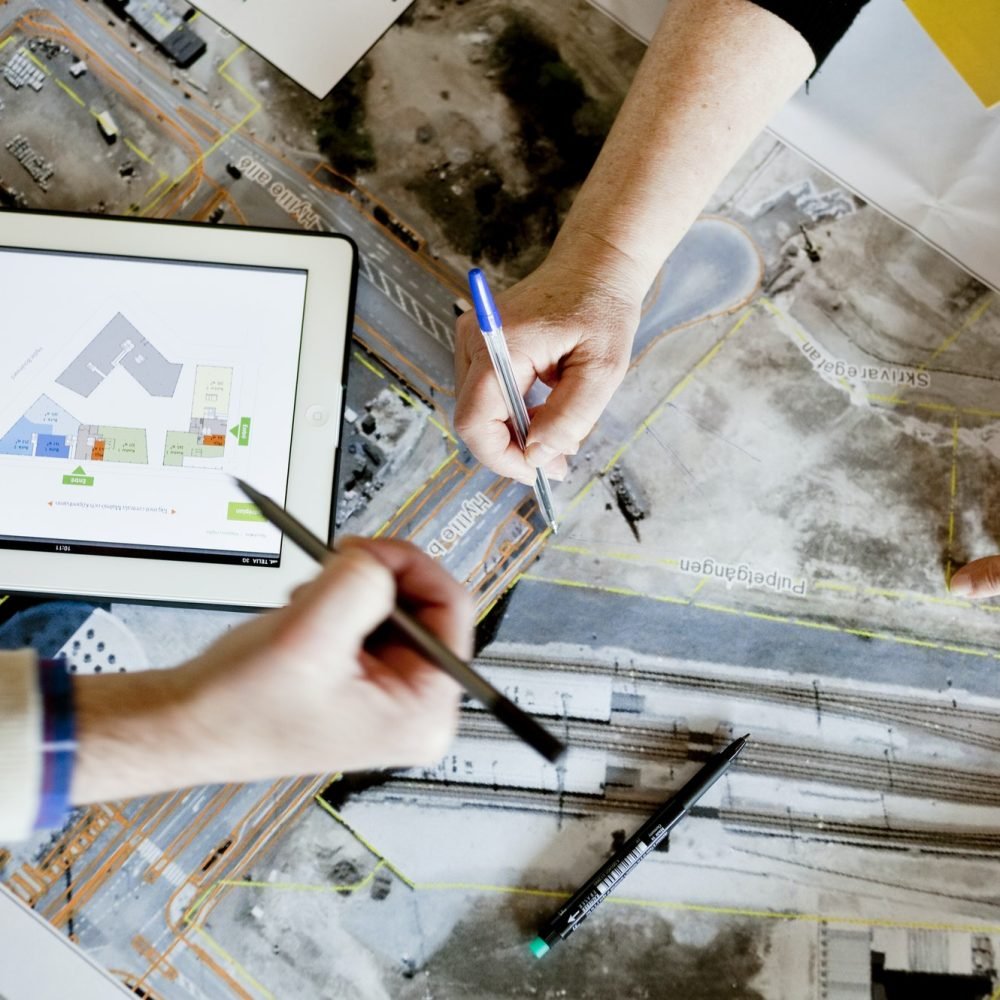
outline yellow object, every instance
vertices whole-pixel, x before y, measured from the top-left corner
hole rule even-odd
[[[968,85],[988,108],[1000,103],[1000,4],[995,0],[906,0],[907,6]]]
[[[95,115],[99,127],[106,140],[112,143],[117,140],[119,134],[119,130],[114,120],[108,111],[104,111]]]

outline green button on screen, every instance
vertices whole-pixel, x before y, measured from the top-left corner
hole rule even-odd
[[[266,522],[265,518],[254,504],[247,502],[229,502],[228,508],[227,520],[231,521],[254,522]]]

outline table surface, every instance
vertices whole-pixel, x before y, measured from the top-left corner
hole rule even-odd
[[[450,217],[496,194],[495,176],[527,219],[532,183],[518,110],[482,68],[515,12],[532,17],[597,103],[621,94],[640,51],[588,5],[560,0],[538,12],[520,0],[479,0],[446,9],[418,1],[413,20],[375,46],[361,90],[377,165],[349,179],[321,151],[324,109],[202,16],[193,22],[209,52],[183,73],[105,7],[76,0],[0,5],[0,68],[21,51],[42,76],[41,90],[0,82],[2,141],[23,135],[56,166],[47,192],[4,150],[0,178],[31,207],[132,209],[145,216],[349,232],[359,245],[361,262],[338,517],[347,530],[409,539],[434,554],[475,593],[482,617],[480,666],[501,689],[561,730],[573,749],[560,771],[540,762],[470,704],[451,752],[434,768],[380,775],[302,777],[249,786],[204,788],[79,810],[59,834],[1,852],[5,885],[139,995],[161,998],[608,996],[664,994],[798,1000],[859,994],[906,972],[990,996],[1000,938],[996,901],[998,702],[996,608],[950,598],[945,583],[955,567],[996,547],[1000,326],[994,295],[954,264],[771,137],[760,137],[720,188],[649,292],[627,380],[555,492],[563,523],[556,539],[545,533],[530,491],[479,468],[451,431],[453,306],[471,258]],[[0,605],[0,643],[66,651],[78,669],[166,667],[191,655],[241,618],[230,613],[111,604],[42,605],[12,597]],[[746,758],[585,928],[539,963],[526,950],[538,924],[713,748],[750,730]],[[499,284],[523,270],[541,247],[524,246],[490,268]],[[123,140],[106,147],[89,111],[112,106]],[[89,69],[75,78],[69,66],[80,55]]]

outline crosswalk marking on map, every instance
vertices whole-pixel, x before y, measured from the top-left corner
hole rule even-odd
[[[435,317],[395,280],[370,260],[368,256],[361,254],[359,258],[360,269],[363,275],[395,305],[399,308],[425,332],[444,346],[451,352],[454,348],[454,336],[450,325]]]

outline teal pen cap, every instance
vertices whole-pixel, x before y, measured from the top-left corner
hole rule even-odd
[[[482,332],[489,333],[500,329],[502,325],[496,306],[485,276],[481,269],[476,268],[469,271],[470,288],[479,325]]]
[[[540,937],[537,936],[530,942],[529,947],[531,951],[536,958],[542,958],[550,949],[549,945]]]

